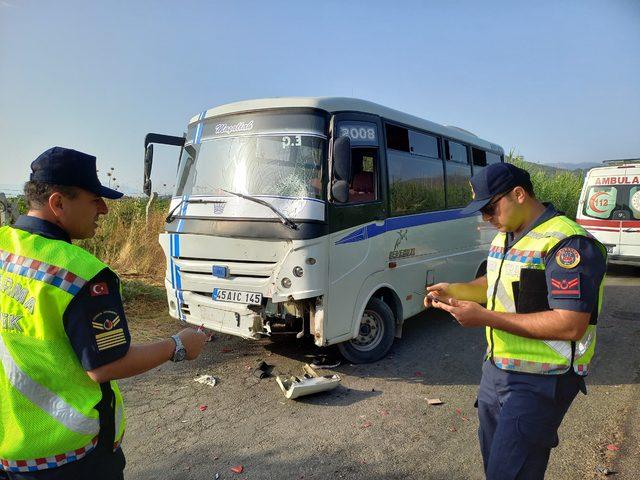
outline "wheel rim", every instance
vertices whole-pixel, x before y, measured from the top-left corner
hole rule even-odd
[[[381,342],[384,335],[384,323],[381,316],[372,310],[365,310],[362,317],[358,336],[351,341],[352,346],[359,351],[370,351],[377,347]]]

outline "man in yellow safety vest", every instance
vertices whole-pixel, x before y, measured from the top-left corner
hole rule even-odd
[[[485,327],[488,346],[476,404],[480,421],[479,438],[487,478],[493,480],[522,479],[543,479],[551,450],[558,444],[557,431],[568,408],[579,390],[586,394],[585,380],[596,343],[596,324],[602,301],[606,263],[606,249],[580,226],[556,210],[552,205],[541,203],[535,196],[529,173],[511,164],[499,163],[490,165],[471,178],[473,201],[460,213],[471,214],[478,212],[499,231],[490,247],[485,275],[468,283],[440,283],[427,288],[425,307],[433,306],[447,311],[464,327]]]
[[[116,274],[93,255],[71,243],[72,239],[91,238],[94,234],[99,216],[108,213],[104,198],[118,199],[122,194],[101,185],[97,177],[95,157],[70,149],[55,147],[44,152],[32,163],[30,180],[25,184],[25,195],[29,205],[29,214],[20,217],[13,226],[0,227],[0,478],[19,479],[98,479],[111,480],[122,479],[125,461],[120,444],[124,433],[125,419],[122,398],[115,380],[140,374],[169,360],[195,359],[202,350],[207,335],[189,328],[166,340],[144,345],[132,345],[120,293],[120,283]]]

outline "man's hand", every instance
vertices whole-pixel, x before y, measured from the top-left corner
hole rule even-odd
[[[447,311],[464,327],[477,327],[486,326],[488,310],[477,303],[472,301],[467,301],[457,300],[453,298],[448,298],[444,295],[442,298],[447,300],[452,305],[447,305],[441,302],[436,301],[432,302],[434,307]]]
[[[426,287],[426,294],[430,294],[434,295],[443,299],[451,297],[450,288],[450,283],[438,283],[431,286]],[[430,308],[428,307],[435,306],[432,301],[429,297],[425,295],[423,302],[425,308]]]
[[[192,328],[185,328],[177,334],[182,342],[186,350],[186,360],[192,360],[198,357],[207,341],[208,335],[202,331],[199,331]]]

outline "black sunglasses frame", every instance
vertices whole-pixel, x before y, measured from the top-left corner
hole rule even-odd
[[[499,195],[489,203],[480,209],[480,213],[490,216],[491,216],[495,213],[495,209],[498,202],[504,197],[513,191],[513,189],[511,189]]]

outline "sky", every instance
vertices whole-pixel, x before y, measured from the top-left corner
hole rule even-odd
[[[512,1],[249,1],[56,1],[0,0],[0,191],[18,187],[28,178],[30,162],[46,149],[58,144],[96,155],[101,177],[112,167],[122,191],[141,192],[144,136],[149,132],[182,135],[190,118],[208,108],[243,99],[289,96],[347,96],[365,99],[440,123],[457,125],[537,163],[598,162],[604,159],[640,157],[640,0]],[[153,173],[154,189],[166,194],[174,183],[178,148],[157,147]]]

